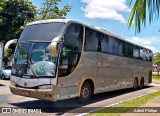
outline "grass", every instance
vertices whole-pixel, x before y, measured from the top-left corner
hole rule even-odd
[[[136,108],[143,105],[147,102],[158,96],[160,96],[160,91],[156,92],[140,97],[129,101],[126,101],[117,105],[107,108],[105,108],[101,110],[88,114],[87,116],[120,116],[121,113],[126,113],[132,110],[132,111]]]
[[[159,76],[157,75],[152,75],[152,79],[156,80],[160,80],[160,74]]]
[[[158,76],[158,72],[152,72],[152,76]],[[160,74],[160,71],[159,74]],[[160,75],[159,76],[160,76]]]

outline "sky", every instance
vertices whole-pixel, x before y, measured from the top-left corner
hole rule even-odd
[[[140,34],[135,34],[135,29],[133,28],[128,28],[127,23],[127,22],[131,9],[128,5],[126,0],[62,0],[62,1],[59,5],[60,9],[61,8],[66,4],[72,6],[71,11],[67,14],[66,18],[68,19],[72,19],[86,24],[102,28],[110,32],[120,36],[132,42],[150,49],[154,52],[160,52],[160,31],[159,33],[160,28],[159,23],[160,25],[160,19],[155,21],[150,26],[149,21],[146,26],[147,27],[143,27]],[[41,3],[45,0],[28,0],[31,2],[38,8],[41,8]]]

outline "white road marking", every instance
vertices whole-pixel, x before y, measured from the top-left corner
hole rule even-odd
[[[146,95],[153,93],[158,91],[159,90],[153,92],[149,92],[146,94],[135,97],[125,100],[119,102],[109,105],[103,107],[90,111],[86,113],[82,113],[75,116],[83,116],[96,111],[109,107],[119,104],[123,102],[132,100]]]

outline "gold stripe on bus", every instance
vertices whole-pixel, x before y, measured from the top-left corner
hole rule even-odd
[[[93,84],[94,84],[94,88],[93,93],[95,93],[96,88],[94,79],[92,79],[92,77],[82,79],[84,78],[82,77],[81,76],[82,80],[79,85],[78,90],[78,97],[80,97],[80,94],[81,88],[85,80],[89,79],[92,80]],[[83,37],[83,43],[82,52],[81,56],[80,61],[78,64],[79,65],[81,61],[82,57],[82,56],[84,52],[84,50],[85,38],[86,40],[85,36],[86,30],[86,26],[83,26],[84,30]],[[78,67],[77,65],[76,69]]]
[[[83,83],[87,80],[92,80],[92,81],[94,85],[93,95],[95,92],[96,88],[94,79],[91,77],[87,77],[89,78],[82,78],[82,79],[78,88],[78,97],[80,97],[80,94]],[[92,87],[91,86],[91,88],[92,88]]]
[[[66,76],[62,76],[61,78],[66,78],[73,74],[78,68],[80,66],[83,54],[84,50],[84,46],[85,38],[85,26],[83,26],[83,38],[82,51],[79,62],[78,63],[76,67],[70,74]]]

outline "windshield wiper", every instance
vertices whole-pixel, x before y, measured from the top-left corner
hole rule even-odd
[[[16,75],[20,76],[21,78],[23,76],[26,71],[27,73],[27,69],[31,63],[29,59],[31,59],[29,57],[29,53],[27,53],[27,58],[25,63],[21,65],[17,71],[16,70]]]
[[[22,64],[18,69],[18,71],[16,68],[16,75],[20,76],[21,78],[24,73],[26,69],[27,65],[26,64]],[[26,67],[25,68],[25,66],[26,66]]]

